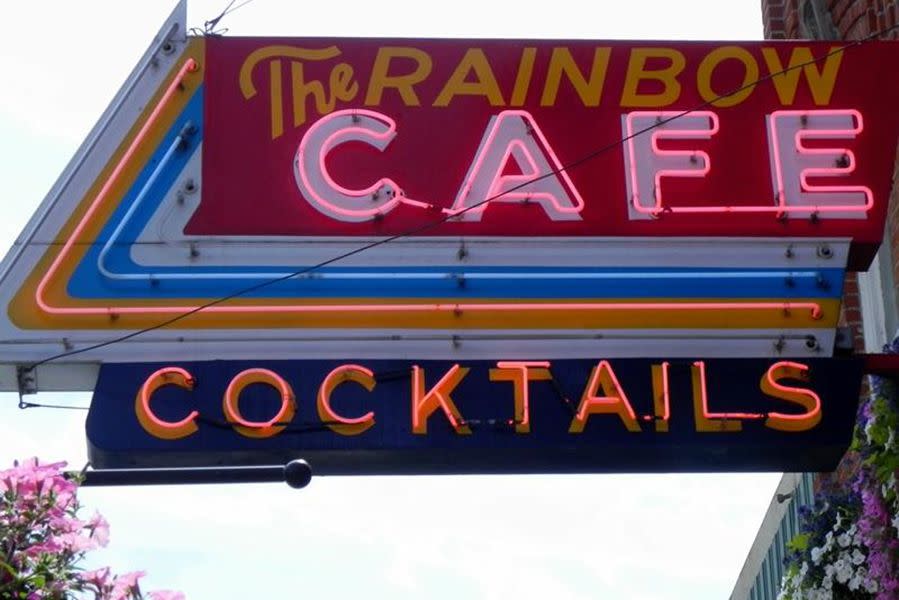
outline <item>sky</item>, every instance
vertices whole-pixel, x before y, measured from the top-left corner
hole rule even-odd
[[[99,510],[111,523],[111,545],[91,558],[91,566],[111,565],[115,571],[146,570],[145,589],[178,589],[191,599],[260,598],[510,598],[715,599],[728,597],[779,479],[780,473],[708,475],[634,475],[315,478],[307,489],[293,490],[284,485],[87,488],[80,492],[86,515]],[[78,2],[33,0],[5,5],[0,30],[0,252],[8,248],[175,5],[174,1],[82,0]],[[228,35],[756,40],[763,36],[759,0],[631,0],[625,3],[555,0],[551,3],[460,0],[443,3],[343,0],[339,3],[255,0],[222,19]],[[85,464],[84,411],[40,409],[18,410],[15,394],[0,394],[0,469],[18,458],[37,456],[47,461],[66,460],[76,469]],[[189,23],[197,27],[222,11],[227,0],[202,0],[188,4]],[[89,395],[43,393],[30,400],[87,406]]]

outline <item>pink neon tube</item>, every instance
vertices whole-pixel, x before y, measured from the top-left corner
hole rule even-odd
[[[751,413],[711,413],[708,409],[708,403],[706,382],[705,367],[704,361],[695,361],[694,366],[698,368],[699,373],[702,409],[704,418],[710,420],[752,420],[765,418],[765,414]]]
[[[459,198],[467,197],[471,190],[473,182],[477,180],[486,158],[486,153],[492,146],[498,134],[502,120],[512,117],[518,117],[525,121],[539,142],[552,167],[563,180],[574,201],[574,206],[562,206],[554,195],[542,193],[535,195],[547,198],[560,213],[580,213],[584,207],[584,202],[551,146],[531,114],[522,110],[507,110],[501,112],[495,119],[476,162],[464,184],[465,194],[460,193]],[[490,185],[487,196],[488,199],[496,195],[495,190],[504,176],[497,172]],[[532,170],[538,176],[536,163],[522,142],[516,142],[518,147],[523,150]],[[519,190],[501,196],[508,198],[522,197],[536,194]],[[457,208],[454,203],[452,208],[442,210],[446,214],[455,214],[470,208],[463,205]],[[506,165],[513,143],[506,150],[500,165]],[[480,213],[486,210],[489,202],[468,211]],[[503,198],[496,198],[498,202]]]
[[[522,408],[523,418],[515,425],[529,426],[529,389],[528,368],[549,368],[551,363],[548,361],[498,361],[496,366],[500,369],[516,369],[521,372],[524,383],[522,393]]]
[[[234,377],[226,389],[224,406],[229,422],[251,429],[256,428],[261,429],[270,428],[282,423],[290,409],[293,401],[293,393],[286,381],[279,375],[267,369],[253,368],[243,371]],[[238,407],[239,395],[243,388],[243,379],[259,375],[262,379],[258,381],[251,381],[251,383],[263,383],[276,388],[280,393],[282,404],[277,414],[268,421],[256,422],[246,420],[241,414]]]
[[[399,193],[401,187],[390,178],[384,177],[366,188],[358,190],[352,190],[341,185],[332,178],[326,166],[326,157],[335,147],[349,141],[361,141],[367,143],[371,140],[384,143],[385,147],[396,134],[396,122],[388,116],[378,112],[364,109],[348,109],[334,112],[322,118],[311,126],[301,141],[297,154],[297,171],[303,182],[303,187],[313,196],[313,200],[327,210],[339,215],[363,218],[387,213],[400,203],[408,204],[421,208],[434,208],[430,204],[408,198]],[[347,116],[361,116],[382,122],[387,128],[384,132],[378,133],[359,126],[345,127],[330,134],[323,142],[318,150],[318,170],[328,187],[342,195],[360,197],[369,196],[383,187],[389,187],[397,192],[393,199],[377,207],[365,210],[350,210],[334,204],[320,194],[312,183],[302,157],[308,153],[309,135],[334,120]]]
[[[773,213],[777,214],[792,213],[863,212],[869,211],[873,206],[873,195],[869,188],[862,186],[809,186],[806,181],[808,176],[846,173],[852,170],[844,168],[824,169],[808,169],[799,174],[804,191],[831,192],[863,192],[866,196],[866,203],[862,205],[814,205],[806,206],[796,205],[790,206],[783,204],[783,200],[778,189],[778,204],[769,206],[701,206],[661,207],[658,201],[655,206],[649,207],[640,204],[635,173],[636,158],[633,144],[628,142],[628,149],[631,162],[631,175],[632,187],[635,192],[631,200],[633,208],[639,213],[657,216],[662,213],[706,214],[725,213]],[[797,133],[797,152],[809,154],[821,153],[815,149],[805,148],[800,141],[805,137],[826,137],[830,135],[850,133],[859,134],[863,129],[862,115],[858,110],[850,110],[777,111],[771,115],[808,115],[812,113],[832,115],[837,114],[850,114],[857,119],[858,127],[851,130],[821,130]],[[773,145],[774,159],[779,189],[783,189],[783,178],[779,148],[776,141]],[[626,118],[628,138],[638,135],[633,130],[632,119],[629,114]],[[691,130],[678,131],[682,137],[697,137],[697,133]],[[659,116],[675,116],[681,113],[671,114],[667,111],[659,111]],[[652,142],[655,149],[658,134],[653,133]],[[707,159],[707,154],[700,152],[696,154]],[[773,120],[774,136],[776,140],[776,124]],[[850,160],[855,159],[850,153]]]
[[[798,388],[781,384],[775,380],[773,376],[776,369],[783,367],[796,369],[803,375],[809,371],[809,367],[801,363],[786,361],[782,361],[773,365],[768,371],[766,375],[768,384],[773,388],[779,391],[791,393],[793,392],[805,395],[814,401],[814,408],[808,412],[803,414],[797,414],[769,413],[769,417],[773,417],[791,421],[800,421],[813,418],[820,414],[821,410],[821,401],[820,396],[810,389],[802,388]]]
[[[661,375],[663,391],[664,414],[660,416],[662,420],[667,422],[670,418],[670,398],[669,377],[668,372],[670,363],[666,361],[661,363]],[[704,380],[703,381],[703,385],[705,385]]]
[[[592,371],[587,387],[591,395],[584,398],[581,403],[580,409],[577,414],[577,420],[583,421],[588,417],[590,407],[596,405],[613,405],[621,402],[625,407],[630,419],[635,422],[637,420],[635,412],[623,390],[615,373],[608,360],[602,360]],[[600,385],[601,375],[604,368],[607,371],[615,388],[621,395],[610,397],[602,397],[594,395]]]
[[[199,416],[199,412],[195,410],[191,411],[188,416],[181,420],[176,422],[170,422],[162,420],[154,413],[150,407],[150,398],[155,390],[166,385],[178,385],[190,390],[192,390],[194,385],[194,380],[191,374],[183,368],[177,367],[166,367],[156,371],[148,377],[145,383],[140,390],[140,401],[145,415],[157,426],[163,429],[177,429],[189,424]],[[153,383],[159,377],[165,378],[173,375],[182,377],[183,383],[183,387],[181,382],[171,381],[166,381],[155,388],[151,390],[149,384]]]
[[[356,371],[362,374],[371,381],[371,387],[362,382],[356,381],[361,385],[370,391],[374,388],[374,372],[364,366],[353,364],[344,364],[333,369],[325,378],[320,387],[319,392],[318,399],[331,420],[343,425],[357,425],[374,421],[375,412],[370,411],[362,416],[355,418],[343,417],[337,414],[332,408],[330,402],[330,396],[336,388],[344,380],[337,380],[338,377],[346,377],[347,371]]]
[[[575,310],[605,311],[630,310],[655,311],[659,310],[682,311],[720,310],[725,311],[768,310],[781,310],[787,312],[794,310],[808,310],[812,319],[819,320],[823,316],[820,304],[815,302],[739,302],[735,303],[705,302],[676,303],[671,302],[645,303],[458,303],[412,304],[304,305],[260,305],[214,306],[203,309],[203,312],[233,314],[262,313],[270,314],[293,313],[350,313],[357,312],[380,313],[409,312],[435,312],[458,313],[468,311],[480,311],[515,312],[529,310],[551,312]],[[175,314],[197,309],[199,305],[178,306],[139,306],[63,308],[47,307],[47,312],[54,314],[81,315],[152,314]]]
[[[637,161],[633,138],[637,135],[633,129],[633,116],[654,116],[658,119],[669,119],[682,115],[676,111],[644,111],[637,113],[629,113],[626,117],[628,139],[627,143],[630,162],[629,174],[631,181],[633,207],[637,212],[656,216],[663,211],[661,200],[661,179],[666,176],[703,177],[710,171],[710,157],[705,151],[689,151],[661,150],[658,144],[659,138],[689,139],[694,138],[707,139],[718,133],[720,128],[718,116],[712,111],[694,111],[689,116],[700,116],[708,118],[711,123],[711,129],[681,129],[670,131],[655,129],[651,134],[651,147],[658,156],[669,156],[688,157],[692,155],[702,159],[704,166],[700,170],[662,169],[655,174],[656,192],[653,199],[654,203],[652,207],[647,207],[640,203],[639,184],[637,174]]]

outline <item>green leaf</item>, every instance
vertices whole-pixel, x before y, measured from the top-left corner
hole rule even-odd
[[[891,456],[884,456],[880,462],[876,467],[876,473],[878,478],[882,483],[886,481],[892,473],[899,469],[899,455],[893,455]]]
[[[810,538],[810,534],[806,533],[798,534],[787,543],[787,548],[798,552],[803,552],[807,550]]]
[[[7,571],[11,576],[15,578],[17,575],[16,571],[8,564],[0,559],[0,568],[1,568]]]

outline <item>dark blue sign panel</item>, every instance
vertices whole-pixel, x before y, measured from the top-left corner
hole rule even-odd
[[[640,359],[528,361],[430,361],[370,360],[340,361],[216,361],[167,364],[103,364],[87,422],[90,459],[95,468],[113,468],[283,464],[295,458],[307,459],[317,474],[752,471],[817,471],[833,469],[851,440],[862,374],[858,359],[805,359]]]

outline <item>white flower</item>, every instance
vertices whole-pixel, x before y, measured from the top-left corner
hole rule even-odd
[[[897,512],[897,513],[893,518],[891,521],[892,526],[897,530],[897,534],[899,534],[899,512]]]
[[[828,532],[825,537],[825,541],[824,548],[825,551],[829,551],[833,546],[833,534],[832,532]]]
[[[879,588],[877,582],[872,580],[865,580],[864,585],[865,589],[870,593],[877,593]]]
[[[861,578],[857,575],[849,579],[848,586],[851,591],[857,591],[861,585]]]
[[[839,535],[837,539],[838,543],[839,543],[840,547],[845,548],[849,546],[851,542],[851,537],[846,533],[842,533],[844,534]]]
[[[889,437],[884,447],[888,450],[894,450],[896,447],[894,430],[890,428],[889,433]]]
[[[839,531],[843,519],[841,514],[837,511],[836,520],[833,529],[833,531]]]
[[[799,575],[803,577],[807,574],[809,567],[808,563],[804,560],[799,571]]]
[[[823,553],[824,555],[824,550],[819,547],[813,547],[811,550],[811,556],[812,562],[816,565],[820,564]]]
[[[832,590],[833,583],[830,575],[826,575],[823,579],[822,581],[822,585],[824,589],[828,591]]]
[[[834,572],[837,580],[841,583],[845,583],[852,574],[852,566],[850,558],[847,552],[842,552],[838,560],[835,561],[834,566]]]
[[[871,431],[875,425],[876,419],[876,415],[872,415],[872,416],[866,424],[864,430],[865,435],[867,443],[872,445],[873,441]]]
[[[850,527],[847,531],[847,533],[851,536],[855,535],[857,528],[856,523],[853,522]]]
[[[834,564],[834,568],[836,579],[839,583],[846,583],[850,577],[852,569],[850,563],[842,558],[839,558]]]
[[[854,549],[851,558],[851,563],[857,566],[863,564],[866,558],[866,557],[858,548]]]

